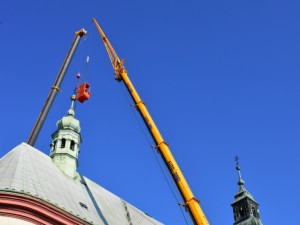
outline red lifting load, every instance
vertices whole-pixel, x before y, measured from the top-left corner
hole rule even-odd
[[[90,85],[86,82],[84,83],[78,87],[77,98],[78,101],[82,103],[86,100],[88,100],[91,94],[90,91]]]

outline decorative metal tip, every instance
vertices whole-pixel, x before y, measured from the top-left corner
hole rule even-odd
[[[77,96],[73,95],[71,97],[72,104],[71,102],[71,107],[68,111],[68,115],[74,116],[75,114],[75,109],[74,104],[76,101],[76,97]]]
[[[240,186],[245,184],[244,180],[240,179],[239,178],[238,185]]]
[[[74,102],[76,101],[76,97],[77,96],[73,95],[71,97],[72,104],[71,102],[71,109],[74,109]]]
[[[239,161],[238,155],[237,157],[236,155],[235,160],[238,167],[239,164],[238,159]]]
[[[239,160],[238,162],[239,159],[237,155],[235,158],[236,164],[236,166],[237,164],[236,169],[238,172],[239,177],[238,184],[238,185],[242,186],[240,185],[244,185],[245,182],[243,180],[241,176],[241,172],[240,171],[241,169],[239,165]]]
[[[71,98],[72,101],[76,101],[76,96],[74,95],[72,95]]]

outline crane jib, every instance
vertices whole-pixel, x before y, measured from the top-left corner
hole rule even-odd
[[[152,119],[146,108],[145,104],[139,97],[135,89],[131,83],[127,75],[127,71],[124,69],[121,75],[123,81],[133,100],[136,104],[135,107],[139,112],[145,123],[149,131],[149,132],[157,146],[155,147],[161,154],[163,160],[168,169],[169,172],[172,177],[175,184],[181,196],[185,203],[180,205],[184,206],[186,210],[189,214],[192,220],[195,225],[200,224],[198,225],[209,225],[199,205],[199,201],[195,199],[184,178],[179,168],[168,147],[168,143],[165,143],[157,128]],[[200,211],[196,220],[195,216],[195,211]],[[151,121],[153,122],[153,127],[151,122]],[[199,215],[203,215],[203,218]],[[199,222],[200,218],[201,220],[199,224]],[[193,203],[193,206],[190,204]],[[195,210],[191,210],[191,208]],[[147,114],[149,117],[148,119]]]
[[[139,96],[127,75],[127,72],[123,65],[123,59],[120,65],[116,65],[115,62],[120,62],[118,57],[111,45],[109,41],[105,36],[102,30],[95,19],[93,17],[93,20],[99,32],[106,49],[115,72],[115,79],[120,82],[122,79],[126,87],[135,103],[135,107],[139,112],[143,119],[153,139],[157,146],[155,147],[161,154],[162,158],[168,169],[185,204],[182,204],[189,213],[194,224],[197,225],[209,225],[209,224],[199,204],[199,202],[194,196],[190,188],[172,154],[169,148],[167,143],[164,142],[164,140],[154,122],[145,105],[142,101]]]
[[[148,118],[144,116],[143,117],[143,118],[146,124],[150,131],[151,129],[152,131],[153,126],[152,126],[150,121],[149,118]],[[127,88],[130,93],[130,95],[133,91],[133,89],[129,83],[125,83],[125,84]],[[138,103],[137,102],[137,107],[139,103],[145,104],[141,101]]]

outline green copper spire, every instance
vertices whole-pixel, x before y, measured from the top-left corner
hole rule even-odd
[[[78,166],[78,153],[80,152],[79,148],[81,141],[81,137],[79,133],[81,129],[80,126],[79,121],[73,117],[75,116],[74,105],[76,100],[76,96],[74,94],[71,98],[72,102],[71,107],[68,111],[66,116],[65,116],[60,120],[56,124],[58,129],[52,135],[52,142],[51,146],[50,155],[54,164],[64,173],[70,177],[75,178],[76,174],[76,170]]]
[[[71,98],[72,102],[71,107],[68,111],[67,114],[67,116],[62,118],[62,119],[57,122],[57,125],[58,129],[68,129],[73,130],[78,133],[79,133],[81,129],[78,120],[74,118],[75,114],[75,112],[73,108],[74,104],[75,100],[76,102],[76,97],[73,95]]]
[[[240,186],[244,185],[245,183],[242,179],[240,169],[242,168],[240,168],[238,160],[239,160],[238,156],[236,156],[235,160],[237,164],[236,169],[238,172],[239,177],[238,184]]]
[[[234,197],[235,199],[231,205],[233,207],[234,219],[234,225],[263,225],[260,220],[260,216],[258,208],[259,204],[255,201],[252,195],[245,189],[244,185],[245,183],[241,176],[240,168],[238,160],[238,157],[235,158],[236,164],[236,169],[238,172],[239,179],[238,181],[238,185],[240,186],[238,191],[235,195]]]

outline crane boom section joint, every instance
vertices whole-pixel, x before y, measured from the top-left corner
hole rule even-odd
[[[189,203],[191,202],[189,201],[194,201],[198,203],[199,205],[200,201],[195,198],[193,198],[191,199],[184,204],[179,203],[179,205],[183,206],[185,209],[185,211],[188,211],[188,207],[187,209]]]

